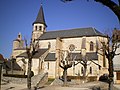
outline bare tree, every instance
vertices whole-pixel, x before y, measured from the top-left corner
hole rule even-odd
[[[31,90],[31,81],[32,73],[31,68],[32,60],[33,56],[37,53],[36,47],[38,46],[38,43],[35,43],[35,39],[33,42],[31,39],[30,47],[28,47],[27,40],[25,40],[26,47],[26,51],[28,58],[28,65],[27,78],[27,86],[29,90]]]
[[[98,66],[99,66],[100,69],[101,66],[95,62],[93,61],[95,60],[88,59],[90,58],[86,55],[82,56],[80,53],[79,56],[80,56],[78,60],[76,57],[78,56],[76,54],[74,57],[71,55],[73,54],[67,51],[61,51],[66,53],[62,54],[61,55],[62,59],[61,60],[59,63],[59,65],[63,70],[63,72],[64,86],[68,85],[67,84],[67,70],[73,66],[76,66],[78,64],[82,64],[84,68],[83,71],[83,80],[86,81],[86,76],[87,66],[91,64],[90,62],[88,65],[88,61],[92,62],[93,63]]]
[[[67,85],[67,70],[72,67],[72,62],[71,63],[70,56],[69,56],[69,52],[68,51],[64,51],[65,52],[65,54],[62,54],[62,60],[59,62],[59,66],[63,69],[63,79],[64,79],[64,86],[66,86]],[[65,55],[66,54],[66,55]]]
[[[104,5],[110,9],[111,11],[112,9],[112,11],[117,17],[120,22],[120,0],[118,0],[118,5],[115,1],[111,0],[95,0],[93,1],[98,2]],[[74,1],[75,0],[60,0],[64,2]],[[86,0],[89,1],[91,0]]]
[[[90,62],[94,63],[97,67],[98,66],[100,70],[101,66],[97,63],[93,61],[95,60],[89,59],[89,56],[88,58],[86,54],[84,57],[81,57],[78,63],[74,64],[77,65],[79,63],[82,65],[83,65],[84,69],[83,70],[83,80],[86,81],[87,77],[86,73],[87,69],[87,67],[92,63],[87,63]]]
[[[113,59],[116,55],[120,55],[120,53],[116,53],[116,51],[118,47],[119,43],[118,45],[118,39],[115,38],[115,34],[113,32],[113,34],[110,38],[107,34],[107,42],[101,41],[102,47],[102,49],[99,49],[103,51],[103,54],[102,54],[98,52],[98,54],[100,54],[104,56],[105,55],[108,60],[108,64],[109,66],[108,65],[109,77],[109,90],[113,90],[113,76],[114,78],[113,71],[114,71],[113,66]],[[99,50],[98,49],[98,51],[99,51]]]

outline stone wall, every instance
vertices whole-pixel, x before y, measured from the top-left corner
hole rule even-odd
[[[46,82],[47,84],[48,78],[48,73],[42,73],[37,75],[36,75],[31,78],[31,83],[32,87],[38,86],[36,87],[42,87]],[[8,77],[2,77],[4,81],[8,81],[12,83],[19,84],[26,84],[27,86],[27,78],[22,78]]]

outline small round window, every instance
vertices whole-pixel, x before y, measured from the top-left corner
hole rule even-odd
[[[70,43],[69,49],[70,51],[74,51],[75,47],[75,45],[71,44]]]

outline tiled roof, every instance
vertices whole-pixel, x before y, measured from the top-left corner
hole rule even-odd
[[[32,57],[34,58],[38,58],[45,53],[48,49],[38,49],[38,52]],[[26,52],[23,53],[17,56],[18,57],[22,57],[27,58],[28,57]]]
[[[90,27],[88,28],[79,28],[66,30],[52,31],[46,32],[39,37],[39,40],[53,39],[56,39],[58,37],[63,38],[67,38],[74,37],[72,38],[76,37],[89,36],[106,36],[94,28]]]

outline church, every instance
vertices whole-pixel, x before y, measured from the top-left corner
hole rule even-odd
[[[48,72],[48,77],[50,78],[54,78],[61,77],[63,74],[63,70],[59,65],[60,62],[61,64],[61,61],[66,61],[69,54],[69,56],[70,60],[65,63],[70,63],[72,62],[73,64],[71,68],[69,68],[67,72],[68,76],[82,76],[83,74],[84,66],[80,63],[76,64],[74,63],[81,62],[81,56],[86,56],[85,61],[87,61],[87,66],[86,75],[91,76],[95,76],[99,77],[100,75],[108,73],[108,64],[106,59],[101,49],[102,47],[101,42],[106,42],[107,39],[105,35],[100,32],[96,29],[92,27],[79,28],[75,28],[67,30],[61,30],[51,31],[47,31],[47,23],[46,25],[44,14],[43,7],[41,4],[36,20],[33,22],[32,27],[33,25],[33,30],[31,30],[32,34],[31,41],[36,41],[33,43],[37,44],[35,48],[36,48],[37,52],[33,57],[32,60],[32,71],[34,72],[34,76],[43,72]],[[28,57],[26,52],[26,48],[24,40],[23,41],[22,36],[19,32],[18,36],[13,42],[12,57],[14,57],[19,65],[21,67],[25,74],[27,74],[28,62]]]

